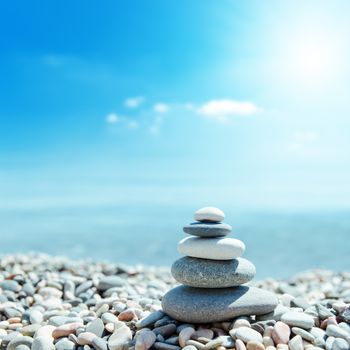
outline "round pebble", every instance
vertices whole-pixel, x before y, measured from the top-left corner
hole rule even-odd
[[[314,319],[310,316],[304,313],[291,311],[282,315],[281,320],[282,321],[288,325],[294,327],[299,327],[305,329],[311,329],[314,325]]]
[[[230,331],[231,337],[232,335],[235,339],[239,339],[246,343],[247,343],[250,341],[256,341],[260,343],[262,343],[262,335],[258,332],[248,327],[241,327],[236,329],[232,332]]]
[[[75,343],[70,340],[66,338],[63,338],[59,340],[55,343],[55,346],[56,350],[74,350],[75,348]]]
[[[187,327],[183,329],[182,329],[180,333],[179,334],[179,344],[181,347],[185,347],[186,346],[186,342],[190,339],[191,339],[192,335],[195,333],[195,329],[191,327]]]
[[[224,220],[225,219],[225,215],[223,211],[215,207],[203,207],[195,212],[194,216],[194,220],[198,221],[211,222],[220,222]]]
[[[287,344],[289,340],[290,334],[291,333],[290,329],[288,325],[280,321],[278,321],[274,326],[273,330],[271,335],[273,340],[274,340],[275,344]]]
[[[43,336],[40,336],[35,338],[32,344],[31,350],[55,350],[55,347],[51,339],[47,337]]]
[[[132,335],[131,330],[125,325],[123,325],[118,328],[113,333],[108,340],[108,348],[111,350],[123,350],[124,346],[132,339]]]
[[[289,349],[292,350],[302,350],[304,349],[302,337],[299,335],[295,335],[288,343]]]

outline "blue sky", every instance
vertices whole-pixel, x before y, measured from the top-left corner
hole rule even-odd
[[[155,1],[62,1],[58,2],[20,1],[0,3],[0,208],[38,207],[120,203],[139,205],[191,203],[194,207],[208,204],[254,208],[343,208],[350,206],[350,142],[349,135],[350,27],[349,20],[350,4],[346,1]]]

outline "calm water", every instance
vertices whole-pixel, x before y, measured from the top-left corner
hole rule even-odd
[[[134,264],[169,265],[179,256],[176,250],[176,243],[185,235],[182,231],[182,226],[191,221],[193,208],[157,207],[145,207],[134,210],[130,208],[110,206],[106,207],[64,208],[48,210],[16,210],[0,212],[1,236],[0,250],[2,254],[16,252],[39,251],[57,255],[65,255],[75,258],[89,258]],[[235,228],[233,236],[245,241],[247,248],[245,256],[253,261],[257,268],[259,278],[266,277],[286,277],[300,270],[318,267],[340,270],[350,270],[350,246],[349,242],[350,226],[350,212],[319,212],[307,213],[239,212],[226,210],[227,222]]]

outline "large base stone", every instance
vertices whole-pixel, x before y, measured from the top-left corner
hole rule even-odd
[[[182,322],[197,323],[203,323],[224,321],[229,320],[235,317],[244,315],[248,316],[265,314],[273,311],[277,305],[278,301],[276,296],[272,293],[258,288],[243,286],[219,289],[211,289],[195,288],[182,285],[174,288],[164,295],[162,302],[163,311],[171,317]]]

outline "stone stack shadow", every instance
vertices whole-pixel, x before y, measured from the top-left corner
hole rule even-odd
[[[178,251],[185,256],[175,261],[172,266],[171,271],[172,275],[181,285],[174,288],[164,295],[162,302],[163,310],[174,319],[185,322],[203,323],[223,321],[244,315],[248,316],[265,314],[273,311],[278,303],[277,297],[272,293],[261,289],[243,285],[253,279],[256,273],[255,265],[247,259],[241,258],[245,250],[245,244],[240,240],[226,237],[232,230],[231,226],[223,222],[225,215],[220,209],[212,207],[206,207],[197,211],[194,216],[196,221],[183,227],[183,231],[191,236],[181,240],[178,245]]]

